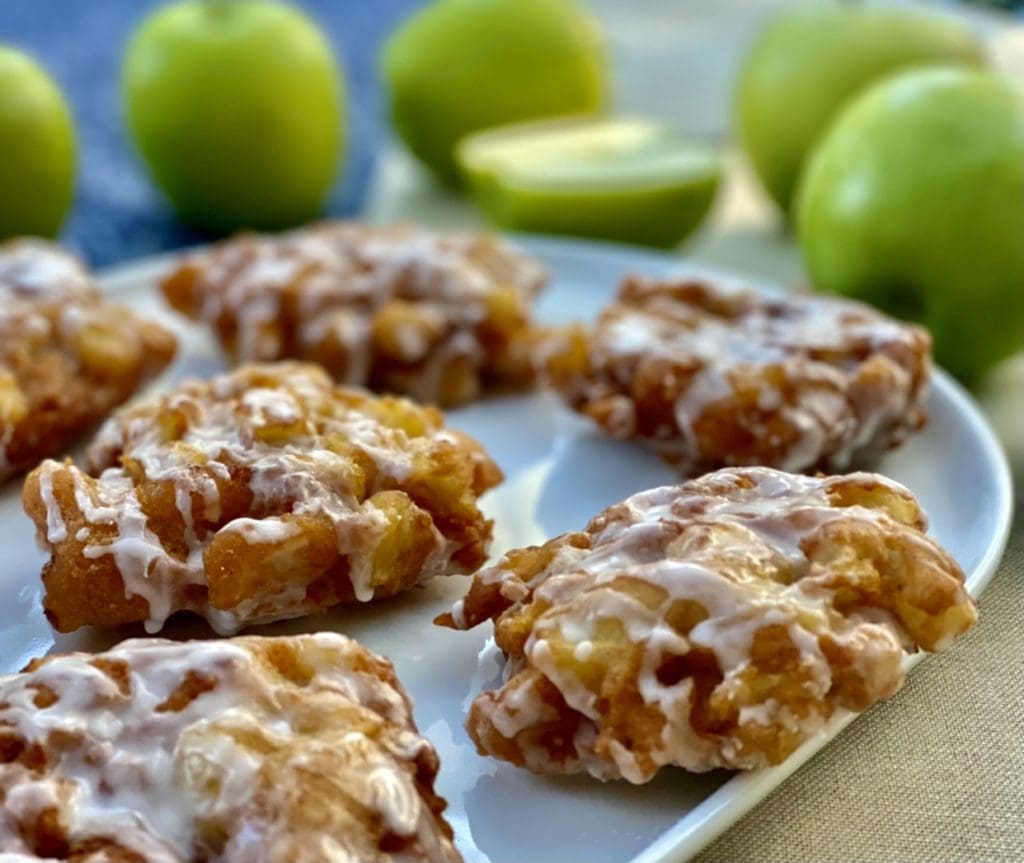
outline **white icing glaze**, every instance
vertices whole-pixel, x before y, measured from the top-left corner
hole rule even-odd
[[[57,337],[53,320],[66,338],[70,337],[102,310],[98,308],[99,293],[85,269],[75,258],[46,242],[24,239],[0,245],[0,377],[5,373],[5,354],[7,350],[24,350],[25,345],[38,345]],[[15,424],[7,422],[0,416],[0,481],[4,480],[15,466],[10,464],[8,450],[15,431]],[[55,315],[47,314],[47,310],[56,307]]]
[[[335,532],[338,552],[348,558],[348,577],[359,602],[374,597],[373,551],[383,539],[389,521],[369,498],[378,490],[401,489],[418,459],[426,459],[436,446],[466,446],[437,426],[414,438],[398,427],[387,426],[359,404],[345,401],[322,372],[309,365],[287,364],[249,368],[202,383],[192,381],[154,404],[137,406],[104,424],[86,458],[93,473],[102,470],[95,485],[75,468],[47,461],[38,469],[40,497],[46,516],[45,542],[54,547],[67,539],[66,517],[52,493],[53,474],[60,472],[73,477],[75,506],[87,526],[75,531],[87,560],[113,556],[128,597],[143,596],[149,605],[147,628],[155,632],[174,611],[187,608],[205,615],[220,633],[231,633],[246,623],[308,613],[302,574],[272,597],[260,594],[238,608],[216,609],[187,591],[188,586],[206,584],[204,554],[216,537],[235,534],[251,545],[278,545],[299,534],[296,516],[327,517]],[[122,459],[152,483],[168,483],[184,528],[185,558],[167,551],[142,508],[130,469],[107,466]],[[220,523],[221,498],[218,483],[230,483],[235,475],[243,477],[253,498],[245,516]],[[422,578],[458,570],[451,558],[461,546],[432,527],[433,542],[423,566]],[[373,468],[367,489],[358,485],[351,451],[339,449],[339,441],[371,461]],[[173,440],[166,440],[165,424],[177,418],[185,418]]]
[[[175,863],[199,858],[215,863],[317,858],[299,853],[322,834],[343,850],[331,859],[353,863],[371,859],[365,847],[379,824],[398,836],[415,837],[431,860],[457,860],[449,841],[442,837],[415,782],[417,759],[431,751],[428,743],[416,733],[406,695],[376,675],[364,649],[334,632],[279,639],[282,649],[295,650],[314,675],[308,683],[291,683],[261,658],[271,639],[176,643],[157,640],[127,641],[97,658],[81,653],[54,658],[32,672],[0,678],[0,733],[41,746],[47,757],[43,770],[16,762],[0,765],[0,792],[5,800],[0,819],[0,856],[32,854],[30,826],[46,808],[56,808],[67,843],[110,842],[152,861]],[[345,793],[361,807],[352,810],[342,797],[332,801],[339,815],[296,817],[289,794],[304,795],[303,781],[325,770],[343,772]],[[207,845],[206,838],[221,832],[228,841],[222,850]],[[191,680],[200,684],[192,700],[183,699],[181,687]],[[423,859],[382,853],[372,861]],[[57,697],[53,703],[38,702],[40,692]],[[122,683],[103,670],[112,667]]]
[[[728,283],[678,280],[659,281],[633,278],[625,282],[616,301],[606,309],[588,339],[590,371],[582,378],[563,382],[564,394],[577,406],[601,403],[600,422],[611,435],[621,438],[643,437],[687,474],[718,464],[764,463],[783,470],[801,471],[823,463],[845,470],[856,459],[882,452],[920,424],[919,407],[925,395],[929,368],[927,336],[920,329],[893,321],[858,303],[822,296],[763,297]],[[756,376],[756,412],[737,412],[717,420],[718,425],[732,423],[737,433],[770,442],[770,455],[717,450],[725,444],[701,442],[696,431],[707,412],[750,385],[751,375]],[[640,433],[639,397],[631,390],[641,369],[660,365],[659,391],[670,403],[672,420]],[[767,430],[769,419],[787,429],[789,440]]]
[[[325,223],[274,236],[241,236],[183,264],[195,277],[186,311],[218,328],[231,320],[230,346],[238,361],[279,359],[286,356],[315,359],[325,364],[338,379],[350,384],[368,385],[377,358],[373,335],[374,315],[395,300],[415,309],[415,323],[406,320],[391,331],[399,353],[390,359],[417,366],[415,374],[403,381],[402,391],[426,401],[438,401],[447,366],[454,357],[467,357],[478,370],[486,360],[484,337],[477,329],[490,317],[488,301],[496,289],[515,290],[525,302],[539,290],[545,275],[538,266],[497,239],[476,235],[436,234],[412,227],[374,227],[348,223]]]
[[[278,543],[298,534],[298,528],[294,523],[274,518],[257,519],[244,517],[232,520],[221,529],[222,532],[233,532],[241,534],[248,544]]]
[[[506,695],[491,717],[494,725],[506,738],[512,739],[523,730],[558,718],[558,713],[553,707],[537,696],[534,690],[535,681],[529,680],[524,682],[517,679],[511,681],[505,691]]]
[[[72,435],[82,433],[130,396],[134,389],[164,367],[173,354],[174,339],[170,333],[153,322],[142,320],[126,307],[107,301],[83,265],[60,247],[40,240],[20,239],[0,244],[0,482],[14,471],[31,467],[42,457],[65,449]]]
[[[46,474],[40,478],[39,488],[41,497],[46,508],[46,542],[51,543],[63,542],[67,537],[67,531],[62,514],[53,496],[52,475]]]
[[[13,297],[52,301],[62,301],[70,297],[87,297],[96,295],[97,289],[79,260],[50,243],[29,239],[24,239],[5,244],[0,255],[0,294],[4,299],[0,307],[6,311],[9,302]]]
[[[940,650],[974,621],[973,609],[959,570],[922,532],[926,522],[906,488],[874,474],[815,479],[763,468],[720,471],[689,483],[642,492],[598,515],[586,529],[587,542],[557,538],[548,564],[537,571],[516,572],[514,554],[480,573],[452,616],[456,627],[466,628],[505,609],[513,629],[520,611],[532,622],[522,655],[514,654],[505,666],[505,684],[493,700],[478,699],[477,708],[497,733],[517,742],[531,768],[550,771],[552,755],[523,733],[560,716],[537,692],[534,674],[539,671],[592,731],[577,733],[575,766],[602,778],[622,776],[634,782],[646,781],[664,763],[696,770],[764,765],[764,754],[743,741],[746,725],[761,725],[801,740],[815,733],[846,695],[821,641],[827,637],[844,655],[840,674],[855,682],[853,699],[873,701],[891,694],[902,683],[902,651],[917,648],[915,617],[930,614],[940,632],[933,646]],[[661,722],[660,740],[644,740],[644,761],[617,740],[598,736],[609,707],[592,685],[598,667],[618,680],[634,647],[639,653],[634,677],[617,685],[632,688]],[[851,531],[872,531],[878,543],[901,543],[912,574],[900,573],[906,562],[893,561],[880,575],[885,588],[875,587],[856,605],[858,566],[839,553],[824,538],[837,524]],[[700,662],[700,655],[713,656],[716,693],[737,703],[733,726],[714,734],[702,732],[691,724],[696,698],[692,672],[674,673],[672,663]],[[762,676],[756,640],[765,635],[793,652],[779,681],[759,690],[750,683]],[[881,491],[910,507],[910,524],[898,527],[886,510],[836,502],[832,495],[853,494],[853,500],[877,500]],[[916,591],[931,597],[907,618],[899,608]],[[893,576],[934,582],[928,589],[886,583]],[[685,630],[677,628],[679,608],[701,610]],[[935,607],[935,594],[946,596],[949,610]],[[504,603],[491,604],[498,584]],[[870,575],[884,557],[864,567]],[[608,656],[623,655],[621,667]],[[589,673],[580,668],[598,662]]]

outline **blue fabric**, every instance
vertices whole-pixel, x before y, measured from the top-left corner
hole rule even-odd
[[[96,267],[210,239],[181,225],[146,173],[128,138],[120,102],[120,64],[127,40],[137,25],[160,3],[155,0],[0,0],[0,42],[23,48],[41,62],[60,85],[71,106],[76,125],[78,149],[77,187],[74,205],[60,239],[86,257]],[[302,0],[298,3],[329,35],[345,71],[348,94],[348,160],[327,202],[326,213],[347,216],[358,211],[369,181],[374,155],[388,125],[377,69],[378,54],[389,33],[421,0]]]

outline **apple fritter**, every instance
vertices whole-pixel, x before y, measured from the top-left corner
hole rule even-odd
[[[479,750],[537,772],[588,773],[599,778],[646,782],[665,764],[700,772],[716,768],[744,769],[780,763],[839,709],[861,711],[896,692],[904,680],[904,652],[943,649],[974,624],[976,613],[957,562],[925,533],[926,517],[909,491],[884,477],[866,473],[813,478],[762,468],[732,468],[679,485],[644,491],[598,514],[583,531],[564,534],[540,546],[510,551],[499,563],[476,574],[467,596],[437,622],[466,630],[492,617],[496,642],[507,658],[502,686],[475,697],[466,725]]]
[[[172,306],[185,315],[209,324],[229,357],[236,362],[299,359],[318,362],[340,382],[411,396],[422,402],[452,405],[474,399],[488,384],[519,386],[531,383],[536,373],[518,342],[529,330],[530,304],[546,278],[539,265],[499,240],[482,234],[438,234],[408,226],[379,227],[346,222],[326,222],[279,235],[242,235],[185,259],[166,276],[161,289]]]
[[[446,804],[432,788],[440,764],[434,748],[417,732],[409,700],[388,661],[334,632],[300,636],[180,642],[155,639],[129,640],[102,654],[74,653],[35,660],[21,673],[0,678],[0,858],[15,860],[61,859],[83,863],[320,863],[327,860],[385,863],[392,861],[460,861],[442,814]]]
[[[0,245],[0,482],[47,456],[58,454],[169,364],[177,348],[173,333],[118,304],[105,299],[81,263],[55,245],[37,240],[14,240]]]
[[[869,462],[923,426],[926,418],[921,406],[931,376],[930,337],[922,328],[897,322],[858,302],[816,295],[770,295],[704,279],[651,279],[632,277],[623,281],[616,298],[591,328],[579,326],[564,334],[549,363],[549,376],[568,404],[590,417],[612,438],[643,441],[688,477],[726,466],[763,465],[791,471],[842,470]]]
[[[23,492],[24,508],[36,524],[39,540],[52,555],[43,572],[45,613],[58,631],[144,621],[149,631],[157,631],[172,612],[186,609],[206,617],[216,631],[227,635],[246,625],[308,614],[336,604],[387,597],[434,575],[471,571],[485,561],[492,527],[477,507],[477,497],[501,480],[500,471],[475,440],[445,427],[439,411],[404,400],[335,386],[325,372],[314,365],[287,362],[243,367],[205,382],[187,381],[172,392],[122,411],[102,427],[86,455],[86,469],[48,459],[27,477]]]

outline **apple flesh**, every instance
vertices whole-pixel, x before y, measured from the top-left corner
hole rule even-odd
[[[20,235],[55,236],[64,221],[73,197],[75,168],[75,146],[73,122],[61,92],[41,67],[25,54],[0,45],[0,225],[0,240]]]
[[[902,74],[867,91],[842,113],[812,157],[799,192],[797,211],[798,235],[814,287],[863,299],[896,315],[922,321],[933,332],[937,361],[963,380],[972,382],[993,363],[1024,346],[1024,89],[1017,82],[991,74],[951,69],[939,69]]]
[[[240,228],[273,229],[298,224],[318,214],[342,156],[344,116],[343,82],[329,44],[313,23],[292,7],[268,0],[191,2],[165,6],[146,20],[130,42],[124,63],[123,90],[129,128],[144,160],[183,220],[197,227],[223,232]]]
[[[736,91],[738,129],[741,143],[764,188],[786,214],[790,209],[795,188],[807,154],[842,106],[865,87],[896,71],[922,65],[951,64],[979,67],[985,63],[982,46],[968,25],[942,14],[913,9],[886,8],[852,5],[791,9],[776,16],[758,35],[746,56]]]
[[[595,112],[603,106],[607,89],[600,30],[581,4],[571,0],[435,0],[408,20],[388,41],[383,58],[383,72],[390,98],[391,113],[395,129],[413,153],[446,184],[458,186],[460,179],[453,152],[459,139],[480,129],[546,116]]]
[[[584,118],[522,124],[481,132],[464,139],[458,146],[458,158],[473,196],[493,225],[505,229],[574,235],[663,247],[676,246],[698,226],[710,208],[721,174],[720,158],[712,149],[689,142],[664,126],[641,120],[607,120]]]

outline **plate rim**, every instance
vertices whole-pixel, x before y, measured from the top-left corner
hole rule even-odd
[[[735,774],[632,858],[628,863],[680,863],[691,858],[744,816],[841,733],[859,714],[843,711],[834,715],[816,736],[806,741],[780,765]],[[1012,526],[1014,495],[1012,472],[1005,450],[974,397],[942,368],[933,368],[932,392],[949,402],[968,427],[974,440],[980,444],[979,456],[986,462],[994,478],[996,524],[982,558],[967,576],[970,591],[976,599],[990,582],[1004,555]],[[783,288],[776,282],[748,272],[698,264],[679,254],[626,244],[523,233],[495,233],[536,257],[601,257],[613,261],[619,275],[648,261],[660,270],[669,267],[683,274],[706,274],[713,277],[746,283],[756,290],[779,291]],[[146,280],[152,280],[167,266],[184,255],[204,250],[210,244],[201,244],[135,259],[94,271],[103,292],[119,296]],[[930,655],[920,652],[904,660],[908,671]],[[172,316],[176,313],[167,306],[166,312]]]

